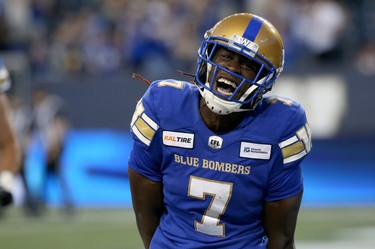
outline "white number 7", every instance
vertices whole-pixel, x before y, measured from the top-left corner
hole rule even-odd
[[[196,231],[205,234],[213,236],[225,237],[225,224],[220,224],[220,216],[225,213],[226,208],[228,204],[232,194],[232,183],[214,181],[202,178],[191,176],[190,179],[188,196],[196,198],[203,200],[205,200],[207,194],[213,197],[208,208],[205,212],[203,216],[201,221],[195,221],[194,223]]]

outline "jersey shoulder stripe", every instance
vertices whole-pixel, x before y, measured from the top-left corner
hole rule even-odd
[[[145,110],[141,99],[137,105],[137,106],[133,116],[131,124],[131,128],[133,132],[138,138],[141,141],[148,146],[149,146],[156,132],[159,128],[159,127],[155,121],[154,121],[144,112]]]
[[[300,159],[309,153],[312,147],[311,138],[311,129],[308,123],[306,121],[306,124],[299,129],[294,136],[279,143],[279,146],[282,152],[283,160],[284,164],[290,163],[296,161]]]
[[[181,109],[185,106],[184,98],[185,100],[189,91],[185,91],[187,83],[186,82],[169,79],[167,80],[153,81],[146,92],[138,103],[131,122],[131,130],[136,137],[145,145],[150,146],[152,140],[159,129],[161,124],[177,123],[178,117],[176,121],[176,115],[182,113]],[[166,122],[167,117],[173,117],[174,121],[172,122]]]
[[[289,98],[276,96],[265,97],[266,107],[268,109],[267,118],[271,120],[268,124],[268,131],[273,131],[268,134],[274,134],[281,152],[282,159],[284,164],[293,165],[299,164],[302,160],[310,151],[312,146],[311,139],[311,130],[303,107],[297,102]]]

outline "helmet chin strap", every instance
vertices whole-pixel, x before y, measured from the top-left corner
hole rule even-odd
[[[240,103],[229,101],[227,101],[216,96],[211,92],[206,89],[202,88],[204,89],[198,88],[201,95],[203,97],[208,108],[213,112],[220,115],[227,115],[233,112],[238,112],[243,110],[241,108],[240,110],[241,104]]]

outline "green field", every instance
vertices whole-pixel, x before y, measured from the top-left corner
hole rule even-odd
[[[40,217],[26,217],[20,208],[13,207],[4,211],[0,219],[0,249],[138,249],[142,248],[141,240],[137,232],[133,212],[128,209],[88,209],[78,210],[73,216],[67,216],[55,209],[49,209],[47,213]],[[296,235],[297,249],[321,249],[325,248],[340,249],[375,248],[375,208],[355,209],[346,208],[338,209],[311,209],[303,208],[300,212]]]

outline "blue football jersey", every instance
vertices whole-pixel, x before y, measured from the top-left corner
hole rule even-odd
[[[291,197],[303,191],[303,178],[300,164],[311,148],[311,133],[303,108],[297,103],[285,98],[273,97],[264,98],[254,111],[248,112],[245,117],[235,129],[227,133],[217,134],[207,128],[199,113],[199,91],[195,85],[185,82],[173,80],[154,81],[137,105],[131,124],[131,129],[134,140],[134,146],[129,161],[129,167],[153,181],[163,182],[164,203],[167,209],[160,219],[160,224],[151,242],[151,248],[216,248],[266,248],[267,240],[262,223],[262,210],[264,201],[273,201]]]

